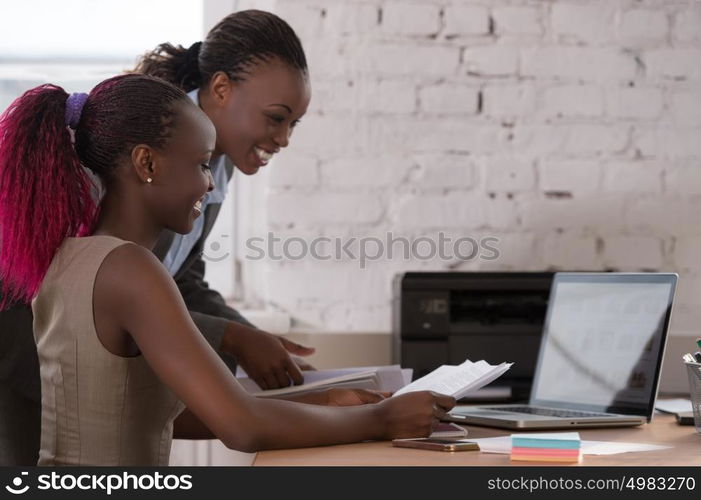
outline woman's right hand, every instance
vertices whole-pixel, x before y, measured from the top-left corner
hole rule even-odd
[[[428,391],[419,391],[405,394],[395,397],[391,397],[377,404],[384,424],[384,439],[428,437],[438,424],[440,418],[444,417],[447,412],[455,406],[456,402],[453,397],[439,394]]]

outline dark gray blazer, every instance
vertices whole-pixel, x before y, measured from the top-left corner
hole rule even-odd
[[[41,389],[37,351],[33,336],[31,307],[27,305],[17,305],[0,312],[0,466],[11,465],[36,465],[40,444],[41,412]],[[205,262],[202,256],[205,242],[211,231],[221,208],[221,204],[208,204],[204,214],[203,233],[177,273],[174,278],[195,323],[204,336],[234,373],[236,365],[233,358],[218,350],[227,325],[232,321],[252,326],[245,318],[227,304],[221,295],[210,288],[204,280]],[[164,230],[154,249],[154,253],[162,260],[170,247],[174,234]],[[233,166],[227,159],[226,163],[227,177],[230,181],[233,174]]]

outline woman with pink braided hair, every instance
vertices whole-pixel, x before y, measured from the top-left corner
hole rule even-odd
[[[68,95],[62,88],[48,84],[27,91],[0,118],[0,271],[5,301],[31,302],[40,368],[42,400],[40,465],[167,465],[171,438],[219,438],[230,448],[244,451],[355,442],[360,440],[426,436],[455,401],[451,398],[427,392],[415,392],[364,405],[335,407],[281,400],[251,397],[239,384],[196,327],[172,278],[151,250],[164,228],[180,234],[188,233],[202,212],[202,200],[214,188],[209,163],[215,144],[215,130],[209,119],[181,90],[157,78],[127,74],[104,81],[89,93]],[[91,192],[91,182],[84,168],[99,177],[106,189],[98,211]]]

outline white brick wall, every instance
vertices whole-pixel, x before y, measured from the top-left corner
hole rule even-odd
[[[298,31],[308,55],[313,89],[312,104],[286,151],[277,158],[256,187],[255,228],[259,234],[270,230],[289,236],[380,236],[391,230],[394,236],[435,238],[440,231],[456,236],[497,236],[500,240],[501,259],[460,263],[438,259],[382,260],[363,269],[354,261],[257,262],[251,299],[287,310],[301,326],[330,330],[385,331],[389,328],[390,280],[395,271],[414,269],[579,269],[664,270],[681,272],[678,312],[701,310],[701,119],[701,5],[692,1],[625,0],[247,0],[246,7],[260,6],[278,12]]]
[[[550,158],[552,159],[544,159],[540,165],[540,187],[544,193],[568,193],[575,198],[591,196],[601,189],[601,180],[604,167],[598,160],[588,159],[584,160],[574,159]]]
[[[603,2],[591,1],[589,2],[558,2],[553,5],[550,19],[554,37],[565,42],[581,42],[591,45],[603,45],[608,43],[614,36],[613,24],[615,11],[615,2]]]
[[[527,6],[497,6],[492,9],[492,17],[494,20],[497,34],[502,35],[520,35],[524,36],[533,35],[540,35],[543,30],[543,25],[542,27],[544,6],[533,7]]]
[[[601,266],[597,250],[597,242],[595,237],[582,235],[573,232],[564,234],[561,233],[545,235],[539,249],[543,254],[544,261],[557,268],[563,268],[573,270],[590,270]]]
[[[325,162],[321,173],[323,182],[325,186],[344,188],[360,189],[364,187],[372,188],[397,186],[405,182],[410,170],[414,163],[411,158],[403,158],[395,156],[352,156],[348,155]]]
[[[516,84],[506,84],[490,86],[485,87],[482,94],[483,98],[483,111],[485,115],[490,118],[513,117],[525,117],[534,114],[536,110],[536,91],[535,86],[529,83],[524,82]]]
[[[604,264],[608,267],[620,269],[624,271],[634,271],[642,269],[657,270],[663,266],[663,243],[661,238],[640,236],[615,236],[606,239],[603,258]],[[635,249],[634,253],[630,249]]]
[[[485,157],[483,164],[483,175],[485,179],[485,187],[488,192],[497,192],[502,191],[509,192],[532,191],[536,185],[535,169],[533,165],[533,160],[521,157],[509,156],[501,156],[491,157]]]
[[[646,67],[647,74],[652,82],[656,79],[689,80],[697,80],[701,79],[701,67],[698,63],[701,57],[701,50],[697,48],[672,48],[664,47],[652,50],[646,53],[644,60]]]
[[[701,5],[690,3],[689,8],[680,10],[674,14],[674,24],[675,28],[674,35],[674,41],[684,43],[692,43],[701,41],[701,30],[698,29],[701,24]]]
[[[478,5],[450,5],[445,8],[444,15],[445,28],[443,34],[448,37],[480,35],[485,35],[489,33],[489,28],[490,24],[489,12],[486,7]]]
[[[605,82],[628,81],[636,76],[637,69],[634,57],[629,53],[623,51],[621,47],[559,46],[538,46],[522,49],[522,76],[542,79],[544,85],[547,79],[566,79]],[[657,63],[665,69],[664,54],[660,54],[656,59],[662,59]],[[668,71],[673,72],[678,71],[678,65],[674,64]],[[690,61],[692,57],[690,53],[687,57]]]
[[[664,108],[663,89],[659,88],[645,88],[615,87],[608,90],[606,94],[606,104],[609,116],[616,118],[644,120],[642,119],[655,119],[660,117]]]
[[[288,191],[278,193],[269,197],[267,206],[271,227],[275,226],[282,227],[292,224],[302,227],[317,224],[375,223],[379,221],[383,211],[379,195],[369,194],[318,192],[311,194],[301,191]]]
[[[476,179],[476,168],[474,164],[474,160],[467,154],[425,154],[421,155],[417,155],[413,158],[419,170],[415,174],[411,180],[413,185],[419,186],[423,189],[442,188],[453,188],[458,185],[463,189],[470,189],[475,187]]]
[[[673,117],[677,123],[693,126],[701,126],[701,88],[697,90],[678,92],[673,94],[671,104]]]
[[[579,85],[575,86],[569,85],[563,86],[554,86],[545,90],[542,110],[546,115],[561,117],[565,116],[578,117],[594,117],[602,115],[604,106],[602,92],[598,86],[588,85]]]
[[[410,35],[427,36],[437,34],[440,28],[439,6],[428,2],[422,3],[410,3],[394,1],[387,1],[383,8],[383,16],[381,26],[382,32],[393,35]]]
[[[620,35],[624,43],[633,43],[647,41],[654,43],[664,42],[668,35],[668,31],[669,25],[667,13],[662,10],[652,10],[634,9],[625,12],[622,18],[620,28]]]
[[[603,166],[605,174],[604,187],[605,191],[619,194],[642,195],[661,195],[663,186],[662,183],[662,167],[658,162],[652,161],[641,161],[627,162],[614,162],[608,163]]]
[[[422,77],[431,77],[438,78],[453,75],[456,71],[459,61],[460,53],[457,47],[419,41],[415,38],[407,37],[406,43],[391,42],[360,45],[354,54],[348,57],[348,65],[354,65],[358,74],[366,78],[381,77],[405,77],[409,79],[414,79]]]
[[[665,171],[665,186],[666,192],[688,197],[701,195],[701,159],[696,158],[685,161],[671,162]]]
[[[421,104],[421,110],[427,113],[450,114],[476,114],[478,111],[478,104],[479,94],[478,89],[472,86],[463,84],[439,84],[422,88],[419,92],[419,97]]]
[[[513,47],[493,45],[489,46],[466,47],[463,51],[462,56],[463,66],[466,74],[483,77],[496,76],[516,76],[518,69],[518,63],[519,55],[517,50]]]
[[[477,228],[483,225],[485,208],[483,197],[479,197],[472,194],[460,194],[446,195],[426,195],[419,197],[412,197],[405,200],[401,207],[397,223],[398,227],[413,229],[443,227],[451,228],[462,227],[469,229]]]

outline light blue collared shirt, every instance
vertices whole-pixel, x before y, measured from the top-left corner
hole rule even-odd
[[[217,160],[210,162],[211,171],[215,185],[214,189],[208,193],[203,203],[202,210],[202,215],[198,217],[194,220],[193,227],[190,233],[183,235],[175,234],[169,250],[164,259],[163,263],[173,277],[175,275],[191,252],[197,242],[203,234],[204,216],[207,205],[214,203],[223,203],[226,196],[228,185],[228,180],[225,165],[225,156],[221,155]],[[187,95],[199,106],[198,94],[199,88],[191,91]]]

